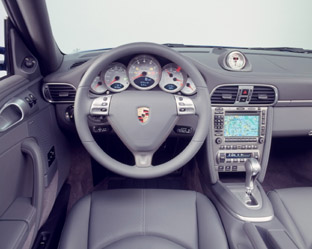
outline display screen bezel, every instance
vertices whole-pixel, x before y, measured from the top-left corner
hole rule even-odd
[[[260,117],[260,113],[244,113],[226,112],[225,115],[224,119],[223,136],[227,138],[240,138],[247,137],[245,138],[259,137],[260,135],[260,122],[261,118]],[[227,136],[225,133],[225,120],[227,116],[257,116],[258,118],[258,126],[257,135],[255,136]]]

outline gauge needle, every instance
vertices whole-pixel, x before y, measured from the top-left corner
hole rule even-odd
[[[188,87],[192,90],[194,89],[192,87],[188,82],[187,87]]]
[[[117,79],[116,78],[115,76],[114,80],[113,80],[108,84],[111,85],[115,82],[116,82]]]
[[[95,89],[103,84],[100,82],[99,81],[95,87]]]
[[[172,77],[170,72],[166,69],[165,71],[167,72],[170,77]]]
[[[140,77],[144,76],[142,72],[141,74],[133,78],[133,80],[134,80]]]

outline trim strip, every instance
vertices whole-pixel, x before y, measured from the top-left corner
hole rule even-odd
[[[76,87],[71,84],[67,83],[45,83],[44,85],[43,83],[42,89],[42,93],[44,97],[45,100],[50,103],[74,103],[74,101],[55,101],[48,98],[49,97],[45,95],[45,90],[47,87],[49,92],[50,91],[48,86],[51,85],[64,85],[72,87],[75,91],[77,91]]]
[[[278,101],[278,90],[275,86],[267,84],[246,84],[242,83],[240,84],[222,84],[215,87],[210,94],[210,98],[211,98],[215,91],[219,88],[225,86],[239,86],[237,87],[244,86],[253,86],[251,87],[258,86],[271,87],[275,92],[275,101],[271,104],[252,104],[238,105],[241,106],[271,106],[275,105]],[[226,104],[222,103],[224,104],[210,104],[213,106],[239,106],[235,104]]]
[[[278,103],[312,103],[312,100],[279,100]]]

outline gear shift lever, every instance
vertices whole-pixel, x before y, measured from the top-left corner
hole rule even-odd
[[[261,167],[258,161],[254,158],[249,158],[245,163],[246,176],[246,180],[245,184],[246,188],[246,193],[249,195],[251,195],[254,189],[255,185],[255,181],[261,169]]]

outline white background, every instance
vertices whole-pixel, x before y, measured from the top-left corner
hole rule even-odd
[[[140,41],[150,41],[160,43],[178,43],[204,45],[212,45],[250,47],[275,47],[280,46],[312,48],[312,0],[190,0],[83,0],[47,0],[54,34],[62,52],[69,53],[81,50],[85,50],[114,47],[126,43]]]
[[[71,53],[76,51],[114,47],[126,43],[140,41],[150,41],[160,43],[182,43],[187,44],[250,47],[275,47],[279,46],[298,47],[312,49],[312,0],[193,0],[87,0],[47,0],[48,9],[50,13],[52,28],[57,42],[61,50],[66,53]],[[5,15],[2,4],[0,2],[0,22],[4,19]],[[0,45],[3,45],[3,22],[0,26]]]

